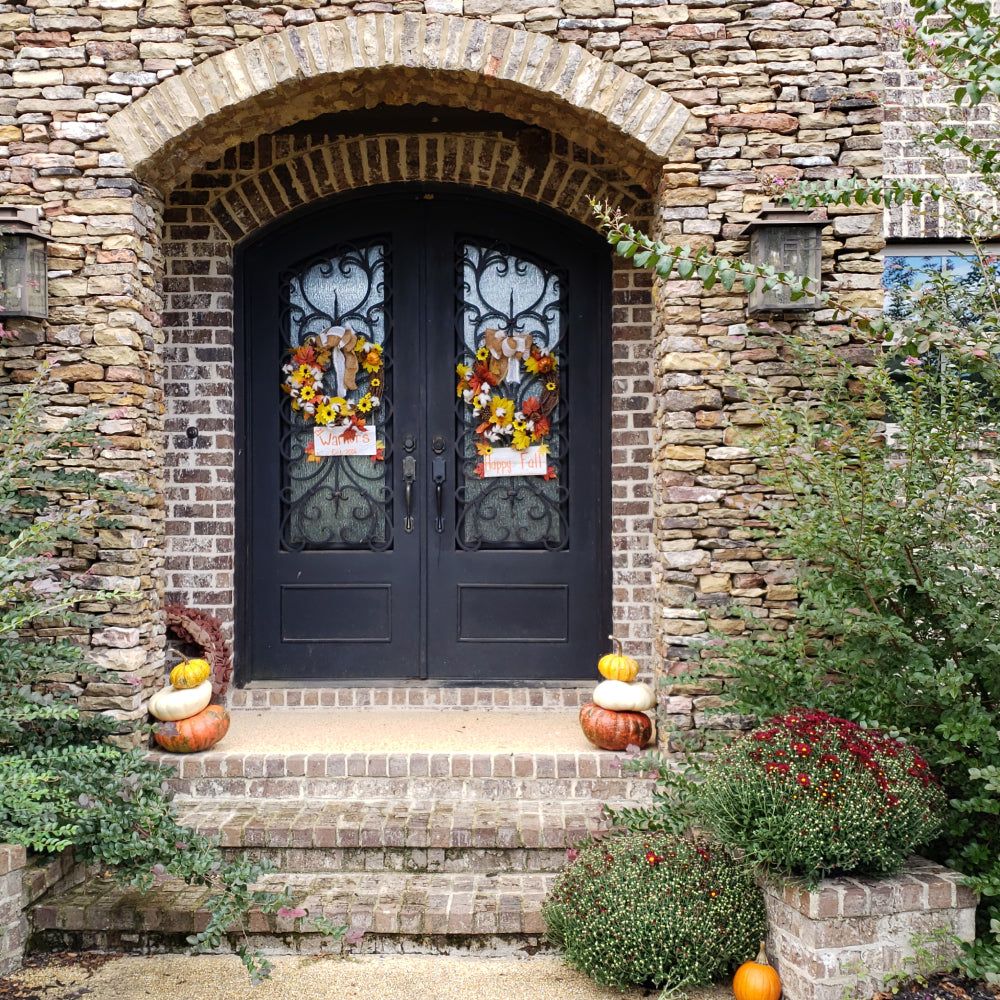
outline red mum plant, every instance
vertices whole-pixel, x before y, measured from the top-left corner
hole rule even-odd
[[[718,754],[698,794],[701,819],[725,845],[742,849],[754,862],[806,878],[810,884],[833,872],[889,872],[899,869],[910,854],[931,842],[940,830],[944,795],[924,759],[912,746],[886,734],[818,711],[798,711],[771,719]]]

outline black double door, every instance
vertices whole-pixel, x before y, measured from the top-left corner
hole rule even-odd
[[[241,333],[241,485],[238,502],[241,618],[236,627],[245,679],[350,680],[405,678],[464,681],[552,680],[590,677],[609,625],[607,320],[609,316],[609,254],[601,238],[580,226],[511,202],[452,192],[407,189],[330,206],[266,232],[238,254],[238,329]]]

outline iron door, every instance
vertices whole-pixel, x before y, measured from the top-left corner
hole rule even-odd
[[[242,618],[237,634],[244,679],[336,681],[401,678],[462,681],[540,681],[590,677],[609,625],[606,330],[609,254],[601,238],[578,225],[503,200],[443,191],[409,189],[337,204],[268,231],[238,256],[239,323],[242,333],[242,486],[239,506]]]

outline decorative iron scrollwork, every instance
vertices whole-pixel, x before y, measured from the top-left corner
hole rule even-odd
[[[567,279],[563,271],[523,251],[495,243],[462,239],[456,245],[457,309],[457,338],[456,367],[469,357],[498,357],[498,337],[509,338],[509,356],[498,366],[499,388],[518,413],[532,410],[554,382],[525,361],[527,353],[517,349],[522,342],[558,361],[561,373],[566,371]],[[482,462],[472,410],[460,396],[456,404],[457,511],[455,544],[462,549],[565,549],[568,544],[568,438],[567,405],[564,392],[548,416],[547,475],[482,477]]]
[[[392,430],[392,328],[388,242],[383,237],[364,242],[342,244],[283,273],[280,282],[280,331],[282,356],[332,327],[347,327],[369,343],[382,347],[381,400],[375,418],[382,447],[376,456],[363,455],[319,457],[313,453],[314,426],[293,409],[291,397],[284,395],[280,405],[282,478],[280,543],[285,550],[369,549],[379,551],[393,547]],[[323,376],[331,381],[325,392],[335,397],[334,371]]]

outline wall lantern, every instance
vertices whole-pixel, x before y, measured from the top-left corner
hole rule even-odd
[[[10,317],[47,318],[48,310],[46,237],[38,232],[40,213],[38,207],[0,205],[0,320]]]
[[[745,227],[742,234],[750,236],[749,259],[753,265],[774,267],[777,271],[808,278],[816,293],[820,290],[822,257],[822,231],[827,222],[826,218],[817,218],[818,213],[792,209],[765,202],[761,207],[759,215]],[[749,313],[805,311],[817,308],[820,304],[818,294],[808,295],[793,301],[790,287],[781,285],[767,291],[759,280],[754,290],[749,293]]]

